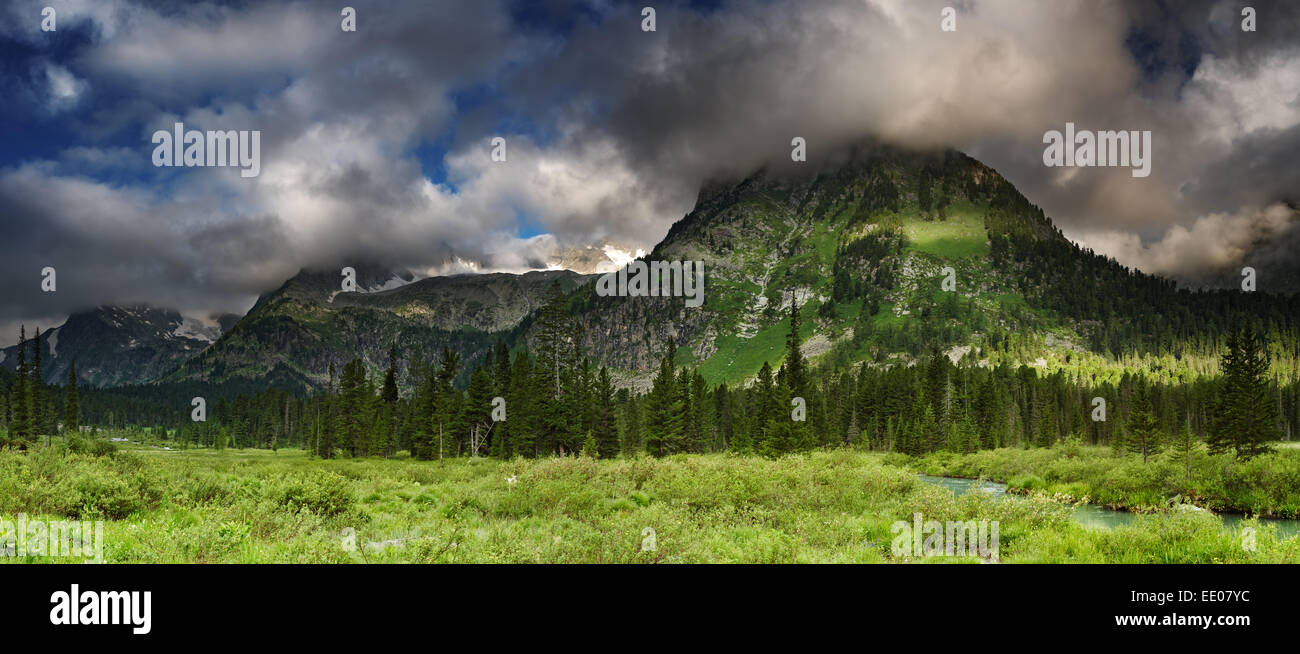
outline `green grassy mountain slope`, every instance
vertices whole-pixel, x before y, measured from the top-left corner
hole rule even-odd
[[[955,362],[963,357],[980,366],[1008,360],[1046,368],[1123,370],[1126,356],[1149,358],[1148,370],[1211,372],[1220,334],[1234,315],[1245,314],[1272,322],[1277,330],[1295,332],[1297,320],[1282,297],[1226,291],[1186,292],[1170,281],[1140,273],[1070,243],[1043,213],[994,170],[956,151],[916,153],[866,146],[852,150],[842,162],[800,174],[759,172],[734,184],[715,184],[702,192],[694,210],[673,226],[647,260],[703,260],[707,268],[704,306],[689,310],[680,298],[604,298],[585,287],[574,292],[571,308],[587,351],[620,371],[623,384],[645,387],[664,348],[674,348],[678,364],[697,366],[708,382],[744,382],[766,362],[776,367],[782,357],[791,301],[802,306],[804,355],[833,363],[913,364],[931,345],[939,345]],[[955,290],[945,291],[943,281],[950,276]],[[1294,360],[1296,351],[1276,354]]]

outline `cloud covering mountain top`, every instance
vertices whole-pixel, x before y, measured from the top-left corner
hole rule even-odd
[[[656,3],[656,31],[642,32],[641,2],[356,2],[357,32],[342,32],[338,8],[313,2],[253,3],[60,2],[57,32],[40,31],[41,1],[20,0],[0,9],[5,152],[0,157],[0,228],[6,247],[0,270],[12,284],[0,302],[0,329],[21,320],[54,325],[72,310],[102,304],[148,303],[202,316],[246,310],[257,297],[301,269],[353,258],[385,261],[423,273],[540,269],[588,246],[649,250],[691,207],[702,183],[789,159],[791,137],[803,136],[814,159],[849,141],[870,137],[901,146],[958,148],[998,169],[1057,221],[1067,235],[1129,265],[1196,283],[1221,283],[1234,266],[1253,265],[1261,270],[1261,288],[1294,263],[1300,114],[1300,5],[1255,1],[1257,31],[1242,32],[1239,3],[1205,1],[1178,3],[854,0],[815,2]],[[1152,130],[1154,151],[1151,177],[1134,178],[1122,169],[1045,168],[1042,135],[1069,122],[1090,129]],[[154,168],[150,135],[177,122],[202,130],[260,130],[261,175],[245,180],[232,168]],[[41,293],[39,270],[57,267],[58,292]],[[940,30],[941,8],[956,8],[956,32]],[[507,161],[493,162],[491,138],[506,138]]]

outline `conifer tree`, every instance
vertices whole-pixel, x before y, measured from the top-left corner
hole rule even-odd
[[[672,348],[668,348],[661,360],[659,370],[652,383],[652,387],[645,401],[645,412],[643,424],[645,436],[645,444],[647,452],[655,456],[664,456],[672,452],[679,435],[673,431],[678,424],[673,415],[677,392],[677,378],[673,360]]]
[[[34,440],[47,431],[47,421],[45,397],[41,360],[41,331],[38,326],[35,330],[33,342],[34,346],[33,363],[29,388],[30,398],[30,435]]]
[[[25,327],[20,326],[20,335],[16,376],[12,386],[10,403],[13,408],[12,439],[21,444],[25,444],[31,435],[31,411],[30,372],[26,357],[26,347]]]
[[[511,361],[508,347],[502,339],[498,337],[493,354],[494,360],[493,379],[496,396],[504,397],[508,394],[511,375]]]
[[[713,390],[713,404],[715,419],[713,426],[713,436],[711,440],[711,451],[725,451],[731,446],[734,422],[732,409],[733,397],[729,392],[726,384],[722,383]]]
[[[782,373],[785,384],[792,397],[807,397],[807,371],[800,347],[800,308],[796,300],[792,296],[789,316],[790,328],[786,341],[785,359],[782,368]]]
[[[1278,412],[1267,376],[1269,365],[1267,354],[1262,350],[1254,327],[1249,323],[1240,327],[1234,325],[1227,334],[1227,352],[1221,359],[1222,378],[1209,443],[1211,451],[1217,453],[1232,450],[1238,457],[1250,457],[1268,450],[1268,441],[1280,439],[1280,431],[1277,427]]]
[[[488,453],[490,446],[490,439],[494,430],[494,424],[491,419],[491,403],[494,391],[492,378],[485,368],[479,367],[471,376],[467,398],[463,407],[461,424],[468,430],[469,442],[466,452],[472,456],[480,456]]]
[[[328,372],[328,382],[322,403],[321,415],[318,421],[318,433],[316,439],[316,454],[322,458],[328,459],[333,458],[335,449],[337,445],[336,435],[337,431],[336,418],[336,409],[338,402],[336,395],[336,365],[331,361]]]
[[[602,366],[597,376],[593,402],[595,410],[595,418],[593,426],[593,432],[597,443],[598,455],[602,458],[611,458],[617,456],[620,448],[614,412],[614,392],[609,372],[607,367]]]
[[[73,433],[79,432],[81,417],[77,385],[76,362],[74,358],[70,365],[65,394],[64,429]],[[178,430],[178,440],[180,435]]]
[[[1177,437],[1177,451],[1184,461],[1185,467],[1185,478],[1190,481],[1191,477],[1191,464],[1193,455],[1197,448],[1198,441],[1191,429],[1189,418],[1184,424]]]
[[[538,378],[533,368],[531,355],[526,348],[517,353],[511,367],[509,390],[506,396],[507,420],[499,425],[498,429],[503,429],[501,436],[505,441],[500,449],[503,457],[514,455],[531,457],[539,455],[536,437],[537,431],[537,405],[539,394],[534,388]]]
[[[765,431],[765,435],[759,450],[762,455],[772,459],[797,451],[801,448],[801,434],[798,428],[799,424],[792,420],[788,412],[778,413],[768,419]],[[775,384],[772,390],[774,404],[789,408],[791,395],[789,389],[783,384]]]
[[[622,449],[625,454],[633,456],[645,453],[645,444],[643,438],[643,429],[641,415],[642,401],[636,397],[629,397],[623,404],[622,418],[623,422],[623,436]]]
[[[1149,392],[1145,385],[1141,385],[1135,398],[1136,403],[1129,413],[1126,426],[1128,451],[1142,455],[1144,464],[1148,462],[1149,456],[1158,451],[1160,439],[1159,426],[1158,422],[1152,411]]]
[[[366,440],[370,433],[367,417],[370,404],[367,389],[367,380],[364,362],[360,359],[354,359],[345,364],[339,383],[339,436],[342,446],[355,457],[366,456]]]

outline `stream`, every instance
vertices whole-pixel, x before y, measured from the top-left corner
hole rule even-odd
[[[1128,511],[1116,510],[1093,504],[1075,505],[1072,515],[1073,521],[1086,527],[1108,529],[1132,523],[1137,519],[1137,514]],[[1006,484],[984,480],[918,475],[924,481],[947,489],[958,495],[970,492],[983,492],[1000,499],[1007,497]],[[1300,535],[1300,520],[1261,518],[1260,523],[1276,525],[1279,537],[1288,538]],[[1245,516],[1238,514],[1218,514],[1224,529],[1236,531],[1239,524],[1245,520]]]

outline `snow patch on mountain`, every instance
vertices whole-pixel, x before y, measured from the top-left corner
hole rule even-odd
[[[645,251],[639,248],[632,252],[621,249],[611,244],[605,244],[602,249],[608,261],[598,264],[594,272],[601,273],[616,271],[622,268],[632,261],[645,256]]]
[[[46,342],[49,348],[51,357],[57,357],[57,349],[59,332],[59,328],[54,328],[49,330],[45,334]],[[3,354],[0,354],[0,361],[3,361]]]
[[[181,323],[169,334],[172,336],[203,341],[209,343],[215,342],[221,333],[220,325],[210,324],[195,318],[183,316]]]

